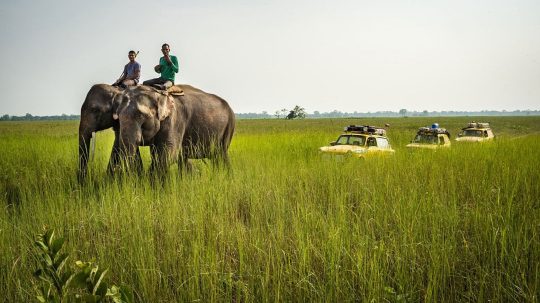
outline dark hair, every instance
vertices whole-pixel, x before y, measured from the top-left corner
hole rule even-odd
[[[130,54],[135,54],[137,53],[133,50],[131,50],[127,53]]]
[[[165,43],[162,45],[162,49],[165,47],[169,47],[170,48],[169,44]]]

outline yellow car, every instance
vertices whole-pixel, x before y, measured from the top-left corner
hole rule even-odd
[[[450,139],[450,135],[448,131],[444,128],[440,128],[438,124],[434,123],[431,128],[427,127],[421,127],[417,132],[417,134],[410,144],[405,145],[410,148],[415,148],[436,149],[442,147],[450,147],[451,144]]]
[[[489,123],[481,122],[473,122],[475,121],[469,123],[467,127],[463,128],[461,132],[458,134],[458,138],[456,138],[456,141],[467,142],[481,142],[493,140],[495,136],[491,128],[490,127]]]
[[[386,130],[382,128],[371,126],[363,126],[352,125],[345,127],[344,132],[336,141],[330,143],[330,146],[324,146],[319,148],[320,152],[337,155],[345,155],[362,158],[375,155],[389,155],[394,153],[394,152],[386,136]]]

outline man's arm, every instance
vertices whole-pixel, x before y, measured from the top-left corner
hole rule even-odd
[[[178,61],[176,56],[171,56],[171,64],[173,68],[173,71],[176,73],[178,73],[179,69],[179,66]]]
[[[127,75],[127,64],[124,68],[122,73],[120,77],[116,80],[115,84],[120,82],[126,79]]]

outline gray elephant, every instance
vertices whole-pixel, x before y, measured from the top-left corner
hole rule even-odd
[[[105,84],[96,84],[91,87],[81,108],[81,112],[79,130],[79,160],[78,177],[80,182],[84,181],[87,173],[90,140],[93,132],[104,130],[113,127],[115,134],[115,139],[108,166],[108,171],[112,172],[115,166],[119,164],[120,159],[119,154],[119,123],[113,119],[113,114],[116,110],[117,104],[114,103],[114,97],[123,93],[118,88]],[[138,149],[136,155],[136,161],[142,169],[142,163]]]
[[[120,97],[117,113],[120,126],[120,153],[125,156],[128,163],[136,159],[136,152],[141,145],[150,145],[152,160],[151,171],[165,172],[171,163],[178,161],[179,171],[182,172],[186,167],[188,159],[195,159],[210,158],[214,164],[223,163],[228,167],[229,161],[227,152],[234,132],[235,124],[235,118],[234,113],[226,101],[217,96],[188,85],[176,85],[183,90],[183,95],[174,97],[162,91],[146,86],[140,86],[126,90]]]

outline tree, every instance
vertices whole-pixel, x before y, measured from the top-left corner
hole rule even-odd
[[[295,113],[297,118],[304,119],[306,117],[306,113],[304,108],[297,105],[296,105],[294,109],[293,110]]]
[[[399,113],[401,116],[405,116],[407,114],[407,110],[405,109],[401,109],[400,108]]]
[[[305,109],[297,105],[293,108],[293,109],[289,111],[288,116],[287,114],[286,119],[304,119],[306,116]]]

